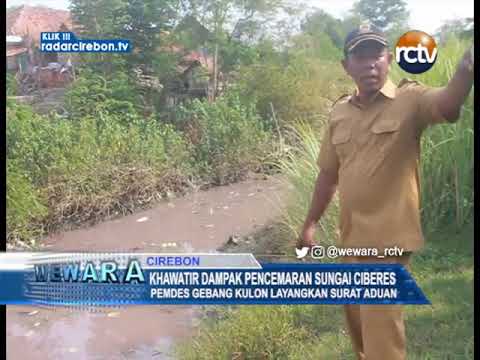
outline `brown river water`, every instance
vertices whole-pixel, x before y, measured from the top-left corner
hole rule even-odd
[[[284,187],[276,177],[263,180],[252,180],[193,193],[158,205],[151,209],[82,229],[52,235],[42,241],[42,251],[88,251],[165,252],[167,243],[172,252],[202,252],[214,250],[223,245],[231,234],[243,236],[258,229],[279,215]],[[19,306],[7,306],[7,360],[27,359],[119,360],[124,359],[175,359],[172,350],[177,341],[188,339],[198,331],[200,306],[135,306],[98,312],[76,311],[64,308],[50,308]]]

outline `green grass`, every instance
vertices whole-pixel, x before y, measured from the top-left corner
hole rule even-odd
[[[283,306],[256,306],[220,307],[215,308],[218,313],[217,319],[205,318],[198,334],[192,339],[180,345],[177,350],[178,358],[183,360],[204,359],[282,359],[295,360],[299,359],[354,360],[349,337],[346,333],[342,306],[320,305],[297,306],[285,305]],[[417,283],[433,305],[405,306],[405,315],[409,360],[421,360],[430,359],[440,360],[473,359],[473,225],[468,225],[459,232],[451,228],[438,233],[428,235],[426,249],[413,257],[411,271]]]
[[[433,305],[421,307],[407,306],[407,320],[409,344],[409,348],[412,355],[411,359],[473,359],[473,276],[474,272],[473,241],[473,225],[467,225],[459,232],[453,229],[430,235],[428,239],[428,247],[419,255],[415,257],[412,266],[412,272],[417,282]]]

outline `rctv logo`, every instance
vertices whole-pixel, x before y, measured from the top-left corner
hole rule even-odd
[[[405,71],[414,74],[419,74],[428,71],[434,64],[437,58],[437,54],[438,52],[436,43],[433,37],[424,32],[415,30],[416,31],[409,31],[402,35],[397,42],[395,49],[395,58],[398,65]]]

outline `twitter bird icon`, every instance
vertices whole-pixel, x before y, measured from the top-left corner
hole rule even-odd
[[[296,254],[298,259],[300,259],[306,256],[308,252],[309,248],[307,247],[300,248],[302,249],[295,248]]]

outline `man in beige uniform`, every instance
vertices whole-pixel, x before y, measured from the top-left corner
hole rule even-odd
[[[365,26],[352,31],[345,40],[345,57],[342,64],[357,86],[356,92],[349,96],[343,96],[334,105],[322,143],[318,161],[320,171],[316,181],[311,207],[308,213],[297,247],[314,246],[313,238],[316,224],[338,188],[340,205],[340,248],[377,248],[380,255],[385,248],[397,246],[407,252],[403,256],[379,258],[373,257],[343,258],[344,263],[400,263],[408,267],[411,253],[422,248],[424,243],[419,212],[420,203],[418,165],[420,154],[420,138],[424,129],[433,124],[456,121],[473,82],[473,46],[464,56],[455,74],[446,86],[441,88],[430,88],[413,81],[403,80],[396,86],[387,76],[393,56],[388,50],[386,38],[377,28]],[[345,305],[347,323],[354,350],[359,360],[406,360],[406,339],[401,305]]]

